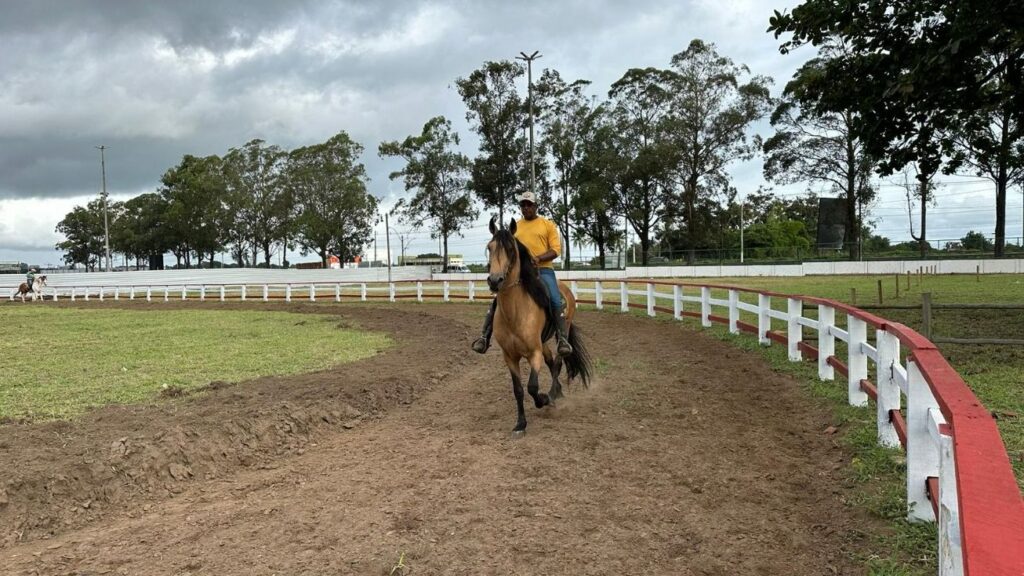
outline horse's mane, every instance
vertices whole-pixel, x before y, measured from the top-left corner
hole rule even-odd
[[[520,270],[520,284],[535,302],[545,313],[549,321],[552,319],[550,301],[547,289],[539,277],[538,269],[533,263],[532,256],[526,247],[515,238],[508,229],[500,229],[494,237],[510,256],[513,249],[517,252]]]

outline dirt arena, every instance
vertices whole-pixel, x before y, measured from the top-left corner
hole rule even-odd
[[[314,374],[256,380],[237,385],[209,384],[206,393],[168,399],[158,407],[114,407],[93,411],[74,423],[0,423],[0,572],[4,575],[304,575],[385,574],[534,575],[863,575],[872,537],[886,528],[844,504],[847,456],[826,429],[832,424],[827,409],[810,400],[793,379],[773,373],[762,359],[680,324],[611,313],[583,312],[578,318],[596,365],[596,381],[588,391],[576,385],[557,406],[537,410],[527,401],[528,432],[522,440],[510,438],[516,412],[508,376],[497,349],[483,357],[468,351],[483,314],[482,306],[442,304],[385,306],[313,304],[247,306],[338,315],[340,324],[391,333],[396,345],[376,357]],[[241,306],[190,303],[211,308]]]

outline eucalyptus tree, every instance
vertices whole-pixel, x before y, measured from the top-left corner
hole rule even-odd
[[[415,228],[429,226],[432,238],[441,238],[444,271],[448,268],[448,240],[453,235],[460,234],[462,229],[478,216],[467,185],[470,162],[466,156],[458,152],[459,138],[449,121],[443,117],[439,116],[431,119],[425,124],[420,135],[410,135],[402,141],[382,142],[379,147],[380,157],[398,157],[406,163],[402,169],[393,172],[388,176],[393,180],[402,179],[406,190],[411,196],[400,199],[393,212],[398,214],[402,222]]]
[[[235,235],[246,238],[251,245],[254,264],[259,250],[263,252],[265,266],[269,267],[274,246],[284,239],[289,221],[289,193],[282,175],[288,156],[287,152],[275,145],[267,145],[263,140],[253,139],[240,148],[231,148],[224,159],[224,170],[227,188],[227,207],[231,215],[230,227],[235,231]]]
[[[163,236],[167,246],[176,256],[178,266],[184,265],[189,268],[192,264],[192,253],[196,254],[200,266],[205,255],[209,255],[211,262],[215,253],[221,246],[224,200],[226,193],[222,160],[216,156],[198,157],[186,154],[178,165],[166,171],[161,177],[161,185],[158,191],[165,203],[165,223]]]
[[[370,241],[377,212],[378,200],[367,191],[367,177],[364,165],[358,160],[364,149],[343,131],[323,143],[299,148],[289,153],[284,176],[296,207],[294,226],[296,238],[304,253],[315,251],[326,268],[329,255],[334,254],[343,260],[349,260],[362,253],[362,249]]]

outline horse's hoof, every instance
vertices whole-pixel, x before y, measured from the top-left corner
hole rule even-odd
[[[520,439],[524,437],[526,433],[526,432],[525,428],[521,430],[513,430],[511,434],[512,439]]]

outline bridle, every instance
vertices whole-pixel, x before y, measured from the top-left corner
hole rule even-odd
[[[512,269],[515,265],[518,255],[518,251],[514,250],[515,246],[515,239],[514,236],[512,240],[513,244],[511,251],[499,241],[498,243],[504,251],[505,249],[507,255],[511,253],[508,264],[503,271],[503,275],[506,280],[511,276]],[[507,289],[512,288],[520,284],[521,280],[521,275],[517,275],[514,281],[510,283],[504,283],[498,291],[501,292]]]

